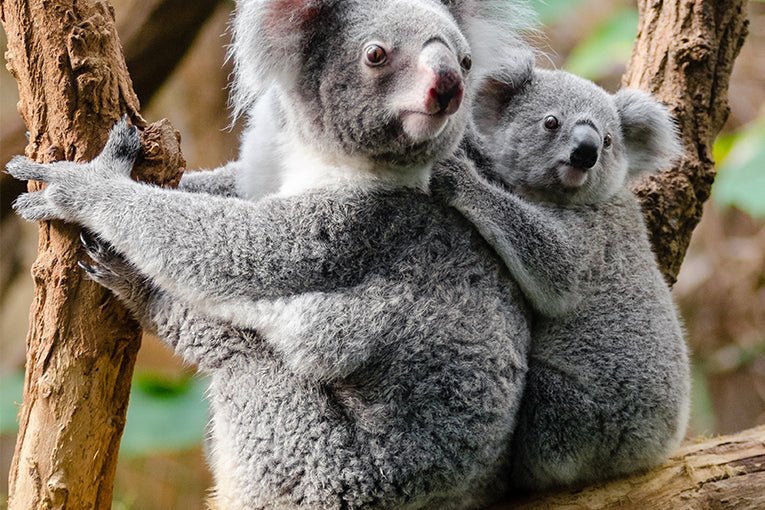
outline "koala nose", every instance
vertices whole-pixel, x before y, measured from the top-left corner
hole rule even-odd
[[[464,93],[464,87],[462,78],[458,72],[452,69],[447,68],[438,70],[433,84],[429,91],[428,109],[433,113],[444,113],[448,115],[452,115],[460,108]]]
[[[588,125],[576,125],[572,133],[572,137],[574,148],[570,156],[570,162],[572,166],[584,170],[590,169],[597,163],[601,144],[600,137],[595,129]]]

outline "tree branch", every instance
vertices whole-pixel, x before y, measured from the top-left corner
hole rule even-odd
[[[133,366],[140,342],[140,331],[125,309],[119,305],[107,290],[84,278],[76,263],[80,257],[77,227],[56,221],[40,225],[39,254],[32,271],[36,286],[27,341],[27,362],[18,438],[9,479],[9,510],[25,510],[35,508],[111,508],[113,482],[120,437],[123,429]],[[125,111],[137,126],[144,126],[116,33],[113,8],[103,0],[0,0],[0,16],[8,38],[8,66],[19,84],[19,109],[31,135],[26,155],[43,162],[65,159],[87,161],[99,152],[114,121]],[[176,182],[183,162],[177,133],[165,122],[147,128],[144,138],[148,174],[158,183]],[[30,190],[41,189],[38,183],[30,183]]]
[[[498,507],[494,510],[544,510],[552,508],[587,510],[605,509],[642,510],[705,510],[722,509],[755,510],[765,508],[765,425],[738,434],[689,443],[683,447],[664,465],[647,473],[613,481],[602,485],[537,497],[531,500]]]

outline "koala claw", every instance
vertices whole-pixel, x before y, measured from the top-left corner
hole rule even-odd
[[[93,260],[100,261],[104,261],[111,250],[110,247],[99,238],[95,236],[87,230],[82,230],[80,234],[80,241],[82,245],[86,250],[88,254]]]
[[[95,276],[98,272],[96,268],[88,263],[84,261],[81,260],[77,262],[78,266],[89,275],[91,276]]]

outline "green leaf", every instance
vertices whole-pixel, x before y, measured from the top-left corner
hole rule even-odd
[[[206,380],[195,378],[185,378],[178,380],[171,380],[148,374],[142,374],[135,377],[130,399],[126,426],[120,449],[120,455],[131,457],[148,455],[162,452],[184,450],[198,446],[203,438],[205,425],[208,420],[208,410],[204,395],[208,384]]]
[[[565,17],[571,12],[588,0],[532,0],[530,3],[536,12],[541,23],[545,25],[552,25]]]
[[[637,9],[623,9],[617,11],[611,18],[596,28],[593,33],[573,49],[564,67],[568,71],[588,79],[597,80],[605,76],[613,66],[625,63],[631,55],[635,38],[636,38],[639,15]]]
[[[0,377],[0,435],[9,435],[16,434],[18,430],[18,424],[17,417],[22,400],[24,379],[24,373],[14,373]]]
[[[735,135],[729,139],[722,137],[716,146],[716,156],[721,156],[718,165],[718,175],[713,188],[713,200],[719,205],[726,207],[735,207],[756,218],[765,218],[765,114],[758,119],[745,127]],[[724,143],[731,143],[728,152],[724,151]]]

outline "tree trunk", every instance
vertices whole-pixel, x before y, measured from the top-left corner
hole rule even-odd
[[[37,290],[30,314],[26,372],[18,438],[9,479],[9,509],[68,508],[110,509],[119,442],[124,424],[133,367],[140,340],[140,330],[125,311],[106,290],[84,278],[76,263],[79,257],[78,228],[57,221],[40,225],[39,255],[32,271]],[[7,63],[18,83],[20,94],[19,110],[30,133],[27,156],[42,161],[91,159],[99,152],[114,121],[126,112],[137,126],[144,126],[116,33],[113,10],[106,1],[60,0],[1,0],[0,16],[8,38]],[[177,133],[166,123],[151,126],[144,135],[148,172],[160,183],[177,182],[179,168],[183,165]],[[29,183],[32,190],[40,189],[38,183]]]
[[[747,0],[677,0],[665,1],[639,0],[640,19],[637,39],[623,84],[651,92],[670,107],[679,127],[685,147],[684,158],[675,169],[645,178],[635,190],[641,200],[652,242],[660,266],[669,284],[674,284],[694,230],[701,217],[704,203],[709,197],[715,174],[712,147],[729,114],[728,87],[733,66],[747,35]]]
[[[124,55],[133,83],[133,87],[142,104],[148,103],[185,55],[198,32],[222,0],[141,0],[132,4],[129,12],[122,16],[117,28],[123,42]],[[20,219],[12,215],[11,205],[18,195],[26,190],[26,184],[0,171],[0,229],[16,232]],[[26,141],[25,135],[26,127],[19,117],[4,119],[0,131],[0,169],[4,167],[12,156],[23,152]],[[6,249],[0,267],[0,303],[19,273],[18,252],[14,243],[5,244]]]

